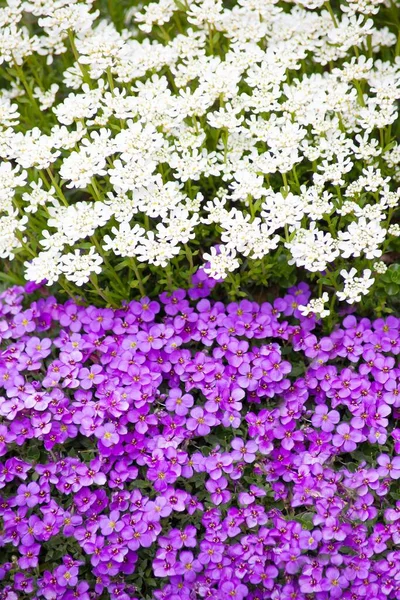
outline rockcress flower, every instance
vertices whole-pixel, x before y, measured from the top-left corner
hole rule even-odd
[[[399,594],[399,509],[395,486],[400,470],[398,454],[399,371],[390,346],[383,350],[387,336],[396,339],[400,333],[400,321],[394,317],[372,321],[349,316],[329,335],[321,336],[315,316],[303,316],[293,305],[296,298],[307,304],[310,292],[303,284],[272,304],[201,302],[212,286],[203,275],[201,292],[164,294],[159,302],[144,300],[106,311],[74,305],[71,300],[64,305],[45,295],[33,302],[24,288],[14,287],[0,294],[0,320],[3,349],[0,358],[0,445],[1,593],[6,600],[21,592],[28,598],[97,598],[107,590],[110,599],[188,597],[193,590],[202,597],[291,598],[324,600],[328,598],[396,598]],[[14,326],[16,316],[30,312],[31,331]],[[151,576],[143,578],[140,571],[145,560]],[[77,317],[60,326],[67,312]],[[256,385],[246,386],[241,379],[254,380]],[[197,335],[206,326],[208,335]]]

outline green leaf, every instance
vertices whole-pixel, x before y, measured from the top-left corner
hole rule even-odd
[[[395,296],[399,294],[400,288],[397,284],[393,283],[389,284],[384,288],[389,296]]]
[[[185,7],[184,3],[179,0],[174,0],[177,7],[179,9],[182,11],[186,12],[187,10],[186,5]]]

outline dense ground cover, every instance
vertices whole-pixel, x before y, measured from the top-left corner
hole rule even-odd
[[[400,13],[398,0],[143,0],[5,0],[0,3],[0,477],[0,600],[330,600],[398,600],[400,596],[400,397],[400,265],[400,137]]]
[[[311,291],[301,284],[272,304],[245,301],[225,305],[207,299],[212,282],[202,275],[188,296],[182,289],[155,302],[145,298],[115,310],[60,303],[45,294],[35,301],[20,287],[2,293],[0,327],[4,350],[1,356],[0,490],[2,599],[40,598],[65,600],[99,598],[117,600],[217,598],[301,600],[334,598],[384,600],[400,597],[399,529],[400,499],[397,482],[400,477],[400,375],[396,362],[400,349],[400,320],[393,317],[372,321],[349,315],[331,335],[321,336],[314,316],[302,317],[298,306],[307,303]]]
[[[398,114],[400,76],[399,5],[393,0],[351,0],[341,3],[318,0],[237,0],[164,1],[139,3],[56,0],[9,0],[0,13],[0,60],[2,64],[0,107],[0,254],[6,272],[0,276],[8,282],[47,281],[71,296],[85,284],[84,296],[92,303],[119,306],[123,300],[178,287],[187,287],[196,268],[207,263],[208,274],[226,280],[223,295],[238,298],[275,282],[287,287],[298,281],[297,272],[314,283],[312,311],[332,315],[336,299],[356,303],[373,289],[374,294],[364,300],[363,309],[386,309],[399,290],[399,270],[385,270],[399,252],[398,189],[400,156]]]

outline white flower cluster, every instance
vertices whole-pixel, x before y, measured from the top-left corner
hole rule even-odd
[[[313,273],[334,270],[337,260],[371,261],[371,269],[393,236],[398,236],[398,226],[389,224],[399,203],[400,147],[394,142],[400,94],[400,56],[395,56],[396,34],[378,19],[381,5],[390,6],[385,0],[346,0],[335,13],[324,0],[239,0],[232,9],[225,8],[222,0],[163,0],[133,7],[125,15],[125,28],[119,29],[88,0],[8,0],[0,12],[0,64],[14,74],[15,81],[0,93],[0,258],[24,257],[27,280],[55,282],[61,274],[79,286],[101,271],[102,265],[134,260],[162,268],[195,243],[211,277],[224,278],[247,260],[272,261],[276,253],[285,252],[288,262]],[[352,304],[368,291],[373,281],[367,268],[359,278],[354,268],[342,272],[345,284],[338,297]],[[64,53],[69,55],[69,65],[49,87],[28,81],[39,60],[50,75]],[[301,310],[327,316],[325,295]],[[27,112],[25,91],[32,106]],[[40,242],[31,247],[30,236]],[[390,4],[397,11],[399,0]]]
[[[345,270],[341,270],[340,273],[345,282],[343,291],[337,293],[339,300],[344,300],[351,304],[360,301],[363,295],[366,295],[374,282],[374,278],[371,277],[371,270],[367,269],[363,270],[362,277],[356,277],[357,272],[355,268],[353,268],[348,272]]]
[[[324,292],[320,298],[310,300],[307,305],[299,305],[298,309],[302,315],[306,316],[310,314],[314,314],[322,318],[326,317],[330,315],[330,310],[325,308],[325,304],[329,301],[329,296],[327,292]]]

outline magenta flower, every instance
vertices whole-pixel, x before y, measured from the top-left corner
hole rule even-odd
[[[322,533],[318,529],[310,531],[302,531],[299,538],[299,547],[304,550],[314,550],[317,548],[322,537]]]
[[[333,437],[332,442],[335,447],[340,448],[344,452],[350,452],[354,451],[357,447],[357,443],[362,440],[362,434],[357,430],[349,428],[351,427],[346,423],[341,423],[336,429],[336,433]]]
[[[41,546],[38,544],[31,544],[27,546],[23,545],[20,545],[19,549],[21,556],[18,560],[19,567],[24,570],[34,568],[38,565],[38,557],[40,550]]]
[[[395,364],[395,361],[393,357],[386,357],[380,355],[373,361],[372,374],[374,379],[380,383],[386,383],[391,377],[393,368]]]
[[[21,337],[25,334],[33,332],[37,328],[33,319],[33,314],[32,310],[28,309],[28,310],[22,312],[15,315],[13,321],[15,328],[15,333],[17,337]]]
[[[62,565],[56,569],[55,573],[58,585],[62,587],[75,587],[78,583],[78,575],[79,571],[78,567],[74,566],[68,566]]]
[[[380,465],[378,469],[378,474],[382,477],[388,476],[394,479],[400,479],[400,457],[396,457],[392,458],[385,454],[380,454],[377,459],[378,464]]]
[[[169,488],[165,491],[164,495],[169,505],[172,509],[176,511],[181,512],[185,510],[185,504],[189,495],[185,491],[173,488]]]
[[[334,410],[329,411],[328,407],[324,404],[325,405],[317,405],[315,409],[314,414],[311,421],[314,427],[321,427],[322,431],[329,432],[333,431],[340,420],[340,416],[338,412]]]
[[[221,587],[222,596],[223,600],[232,600],[230,599],[238,600],[242,600],[247,597],[248,593],[248,588],[243,584],[238,581],[225,581]]]
[[[231,454],[232,458],[236,461],[243,460],[247,463],[251,463],[255,461],[256,457],[257,448],[257,444],[253,441],[245,442],[240,438],[234,438],[231,443],[231,445],[234,450]]]
[[[91,365],[90,369],[84,368],[80,369],[79,373],[80,385],[84,390],[90,389],[93,385],[97,385],[104,381],[105,377],[103,373],[103,368],[99,365]]]
[[[180,553],[179,558],[179,562],[176,568],[176,573],[182,575],[185,581],[190,582],[194,582],[197,576],[196,574],[202,571],[202,566],[200,562],[196,559],[194,557],[193,553],[189,551],[185,551]]]
[[[211,494],[210,498],[213,503],[218,506],[222,503],[227,503],[231,497],[231,493],[226,489],[228,485],[228,481],[225,477],[221,477],[218,479],[209,479],[206,483],[206,488]]]
[[[184,416],[188,413],[190,408],[193,406],[194,402],[193,396],[189,394],[182,394],[181,390],[177,388],[170,390],[168,397],[165,403],[167,410],[175,412],[178,416]]]
[[[94,433],[99,440],[101,440],[102,444],[107,447],[110,447],[118,443],[119,439],[119,436],[114,425],[110,423],[105,423],[107,424],[95,428]]]
[[[349,586],[349,582],[347,580],[340,572],[338,568],[334,567],[329,567],[331,568],[327,568],[325,575],[326,580],[325,582],[324,589],[329,592],[331,598],[342,598],[343,594],[343,590]]]
[[[200,407],[196,407],[190,411],[190,417],[187,421],[186,426],[188,430],[199,436],[205,436],[209,434],[213,425],[217,422],[213,414],[207,413]]]
[[[27,485],[21,485],[18,487],[17,494],[14,500],[14,504],[17,506],[22,506],[33,507],[37,505],[40,501],[40,488],[38,484],[34,482],[32,482]]]
[[[16,600],[13,595],[85,600],[108,592],[112,600],[137,600],[136,582],[141,575],[143,547],[154,572],[148,578],[148,593],[155,599],[200,597],[292,600],[306,595],[347,600],[356,593],[361,599],[400,596],[397,547],[400,542],[400,508],[392,481],[400,478],[400,434],[395,422],[400,418],[398,355],[400,351],[400,319],[371,321],[350,315],[332,333],[321,338],[314,316],[303,318],[298,311],[299,297],[308,302],[309,290],[302,285],[272,304],[243,301],[227,305],[207,299],[193,305],[184,292],[162,295],[162,306],[147,299],[112,310],[58,303],[45,295],[29,305],[23,288],[0,293],[0,335],[4,346],[0,358],[0,455],[0,505],[2,558],[0,562],[1,600]],[[80,546],[79,561],[64,553],[60,538]],[[198,295],[205,298],[211,288],[205,275],[200,277]],[[28,316],[35,329],[23,332],[16,315]],[[281,357],[293,357],[293,366]]]
[[[266,492],[255,485],[251,484],[249,490],[249,491],[240,493],[238,498],[240,503],[246,506],[252,504],[255,500],[257,498],[266,496]]]

